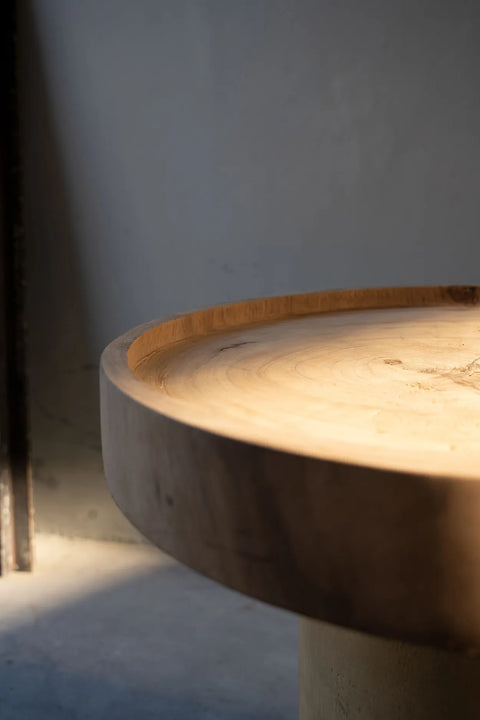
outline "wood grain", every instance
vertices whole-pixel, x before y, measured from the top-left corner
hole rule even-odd
[[[479,476],[480,378],[480,313],[478,288],[398,288],[332,292],[258,300],[213,308],[134,329],[108,347],[102,358],[102,431],[105,469],[110,488],[121,509],[147,537],[187,565],[235,589],[302,614],[389,637],[469,650],[480,648],[480,489]]]

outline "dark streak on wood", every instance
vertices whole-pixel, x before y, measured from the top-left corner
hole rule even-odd
[[[218,352],[223,352],[232,349],[238,348],[238,347],[247,345],[254,344],[254,341],[242,341],[244,342],[239,342],[223,347],[218,350]]]
[[[453,301],[461,304],[476,305],[480,300],[480,294],[478,286],[450,286],[446,288],[448,294]]]

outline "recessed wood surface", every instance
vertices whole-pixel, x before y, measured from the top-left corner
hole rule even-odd
[[[152,388],[152,399],[159,411],[208,430],[293,453],[401,470],[478,477],[480,468],[480,307],[444,307],[377,310],[322,314],[202,336],[154,351],[131,369]]]
[[[393,637],[468,649],[480,647],[480,308],[477,288],[398,288],[335,292],[265,299],[204,310],[135,329],[110,345],[102,357],[102,427],[105,467],[110,487],[120,507],[141,531],[166,551],[197,570],[243,592],[310,616]]]

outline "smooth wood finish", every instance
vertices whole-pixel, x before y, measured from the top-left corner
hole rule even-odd
[[[480,429],[480,310],[454,307],[375,310],[308,316],[189,340],[147,355],[132,370],[154,390],[158,409],[178,419],[215,432],[286,451],[321,458],[399,470],[476,478],[480,467],[480,443],[475,428]]]
[[[148,538],[189,566],[244,593],[312,617],[386,636],[453,648],[480,649],[480,401],[480,291],[476,288],[396,288],[322,293],[257,300],[213,308],[137,328],[110,345],[101,359],[102,429],[105,468],[110,488],[121,509]]]

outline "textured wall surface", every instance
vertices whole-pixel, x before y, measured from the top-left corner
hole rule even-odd
[[[136,537],[113,507],[103,481],[98,424],[97,369],[101,347],[130,326],[172,312],[243,297],[352,286],[429,283],[479,283],[480,181],[480,15],[478,3],[425,0],[300,1],[188,0],[31,0],[25,4],[21,42],[26,177],[25,200],[29,246],[29,310],[32,410],[38,528],[70,534],[125,539]]]

